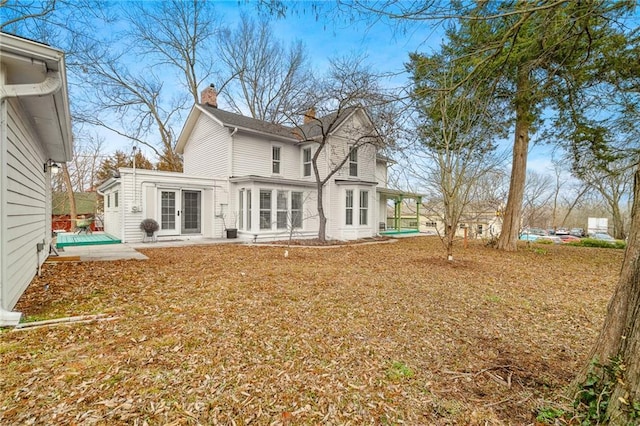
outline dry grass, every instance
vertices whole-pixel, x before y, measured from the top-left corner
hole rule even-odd
[[[2,332],[0,336],[0,424],[303,424],[532,425],[536,409],[559,396],[587,356],[599,328],[621,264],[621,250],[547,246],[507,254],[477,245],[458,251],[456,262],[446,263],[439,240],[427,237],[405,239],[395,243],[317,249],[292,246],[287,259],[279,247],[227,245],[145,250],[149,260],[46,265],[43,276],[33,281],[17,308],[33,319],[101,313],[117,316],[117,320]]]

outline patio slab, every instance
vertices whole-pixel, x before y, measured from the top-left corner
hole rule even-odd
[[[148,257],[125,244],[121,244],[98,245],[71,246],[65,247],[58,251],[58,256],[52,255],[48,257],[47,262],[78,261],[102,261],[125,260],[135,259],[140,260],[147,260]]]

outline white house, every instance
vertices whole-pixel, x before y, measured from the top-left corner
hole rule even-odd
[[[0,325],[16,325],[20,318],[20,313],[11,311],[47,256],[51,239],[51,205],[50,174],[54,163],[70,161],[72,157],[72,141],[64,55],[61,51],[33,41],[0,32],[0,271]]]
[[[155,218],[160,224],[159,238],[188,238],[194,236],[216,238],[235,235],[246,240],[279,240],[292,234],[297,238],[310,238],[318,235],[317,183],[312,168],[312,159],[319,145],[322,131],[329,131],[328,145],[321,153],[317,162],[321,179],[332,169],[339,169],[322,188],[323,206],[327,220],[327,239],[348,240],[375,236],[386,222],[387,200],[399,194],[386,188],[387,159],[377,154],[379,137],[367,113],[361,108],[347,108],[339,114],[316,118],[309,113],[303,126],[286,127],[218,109],[215,90],[211,87],[203,92],[203,103],[194,105],[178,138],[177,151],[184,156],[184,174],[121,169],[118,177],[109,180],[98,188],[105,197],[105,230],[125,242],[141,241],[145,235],[137,227],[143,218]]]

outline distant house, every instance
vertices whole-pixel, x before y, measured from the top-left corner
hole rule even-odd
[[[193,105],[179,138],[176,150],[184,156],[184,174],[180,173],[119,169],[119,176],[106,181],[97,189],[105,198],[105,231],[119,238],[124,242],[141,241],[144,235],[137,227],[143,218],[155,218],[160,224],[159,238],[186,238],[197,236],[218,238],[232,235],[248,240],[275,240],[285,238],[292,232],[298,239],[318,236],[317,188],[310,161],[316,149],[323,117],[310,120],[301,127],[287,127],[217,109],[216,94],[208,87],[203,94],[203,104]],[[327,217],[327,238],[349,240],[375,236],[386,223],[386,207],[388,199],[395,199],[399,194],[386,188],[387,172],[387,159],[379,154],[375,144],[365,144],[352,151],[344,165],[323,188],[324,209]],[[336,161],[348,153],[353,140],[374,127],[368,114],[361,108],[350,108],[331,118],[335,125],[330,133],[330,145],[319,159],[320,173],[324,176]]]
[[[0,34],[0,144],[0,325],[16,325],[21,313],[11,311],[48,255],[51,238],[51,193],[50,176],[54,163],[70,161],[72,154],[72,141],[64,56],[63,52],[40,43],[4,33]]]

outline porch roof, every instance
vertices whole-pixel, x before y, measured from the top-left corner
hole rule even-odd
[[[375,189],[379,194],[384,195],[390,198],[393,197],[421,199],[424,195],[407,191],[399,190],[388,188],[383,187],[379,187]]]
[[[297,186],[314,188],[317,186],[315,181],[311,181],[291,179],[272,177],[268,177],[253,175],[246,175],[244,176],[238,176],[230,177],[229,181],[233,183],[239,183],[252,182],[279,185]]]

